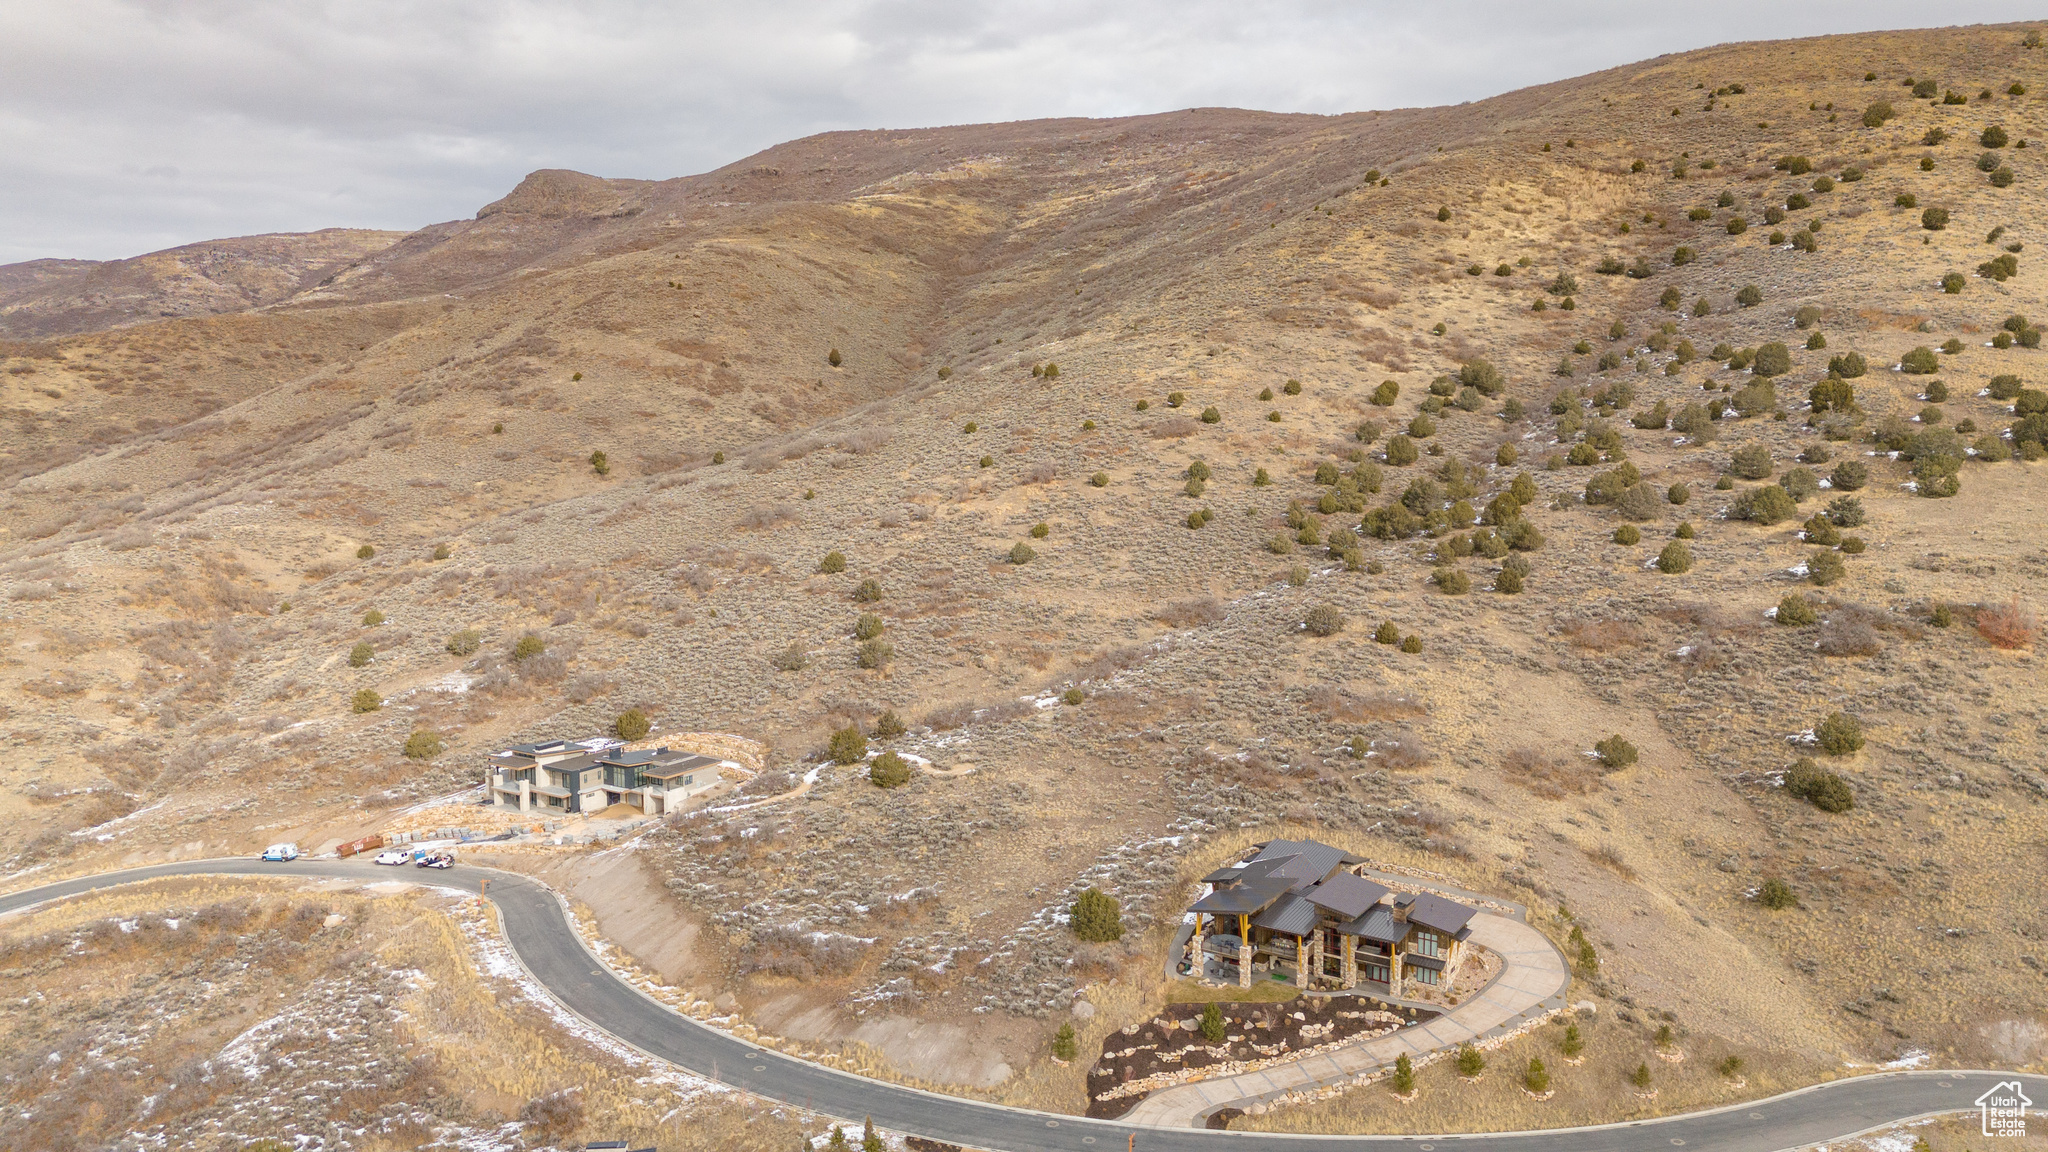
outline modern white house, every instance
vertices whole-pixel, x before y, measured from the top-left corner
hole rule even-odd
[[[663,815],[680,809],[684,803],[721,785],[725,779],[718,759],[667,748],[625,750],[622,741],[602,737],[576,741],[558,740],[519,745],[487,756],[486,785],[495,807],[555,814],[594,813],[621,802],[649,815]]]

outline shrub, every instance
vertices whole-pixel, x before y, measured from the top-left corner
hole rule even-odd
[[[1839,529],[1823,516],[1816,516],[1806,520],[1803,531],[1807,542],[1827,547],[1837,546],[1842,539]]]
[[[841,552],[834,550],[826,554],[819,563],[818,572],[829,574],[835,574],[842,573],[846,567],[846,560]]]
[[[1868,483],[1868,468],[1863,462],[1854,460],[1845,460],[1834,469],[1830,476],[1831,487],[1845,492],[1859,490]]]
[[[1594,750],[1601,763],[1610,770],[1620,770],[1636,763],[1639,757],[1636,747],[1619,734],[1614,734],[1596,743]]]
[[[1416,1090],[1415,1076],[1411,1060],[1408,1054],[1404,1052],[1397,1056],[1394,1073],[1391,1079],[1392,1090],[1398,1095],[1405,1096],[1413,1094]]]
[[[1220,410],[1212,405],[1211,407],[1205,408],[1200,417],[1201,421],[1208,424],[1216,424],[1220,422],[1221,418]]]
[[[352,667],[363,667],[370,663],[375,657],[375,648],[367,641],[359,641],[351,649],[348,656],[348,664]]]
[[[1486,1063],[1485,1057],[1468,1043],[1460,1046],[1456,1058],[1456,1066],[1459,1075],[1468,1078],[1477,1077],[1482,1073]]]
[[[1641,531],[1633,525],[1624,524],[1616,529],[1612,538],[1615,543],[1625,546],[1633,546],[1641,542]]]
[[[608,475],[610,470],[607,454],[601,450],[593,452],[587,461],[596,475],[603,476]]]
[[[1846,573],[1845,563],[1839,554],[1831,550],[1821,549],[1812,553],[1807,560],[1808,578],[1816,586],[1829,586],[1839,581]]]
[[[873,724],[873,733],[877,738],[891,739],[904,734],[906,727],[901,718],[892,708],[884,711]]]
[[[1456,377],[1461,385],[1473,388],[1488,397],[1498,396],[1505,388],[1507,383],[1502,373],[1486,359],[1475,359],[1462,365]]]
[[[383,698],[375,689],[363,688],[354,693],[351,699],[351,711],[358,714],[362,714],[380,710],[383,704]]]
[[[1411,420],[1407,430],[1409,436],[1415,439],[1426,439],[1436,433],[1437,426],[1427,413],[1419,413]]]
[[[1938,207],[1929,207],[1922,212],[1922,226],[1924,230],[1935,231],[1946,229],[1950,219],[1948,211],[1944,208]],[[1903,206],[1912,207],[1909,203]]]
[[[1938,355],[1928,346],[1919,346],[1902,356],[1900,364],[1901,370],[1910,374],[1932,374],[1939,371]]]
[[[1432,575],[1432,582],[1442,591],[1450,595],[1462,595],[1470,591],[1471,579],[1462,571],[1454,567],[1445,566],[1437,568]]]
[[[1082,892],[1070,908],[1070,926],[1075,936],[1085,941],[1096,942],[1111,942],[1119,939],[1123,933],[1119,904],[1114,898],[1093,886]]]
[[[1845,380],[1831,376],[1815,384],[1809,392],[1809,401],[1815,413],[1833,410],[1844,411],[1854,407],[1854,389]]]
[[[1862,116],[1862,122],[1866,127],[1873,128],[1881,127],[1888,119],[1893,118],[1896,114],[1889,101],[1876,101],[1867,107]]]
[[[1818,619],[1818,612],[1803,595],[1796,593],[1786,595],[1780,602],[1775,619],[1779,625],[1791,627],[1802,627],[1816,623]]]
[[[1786,471],[1779,479],[1778,484],[1797,503],[1813,497],[1819,490],[1818,481],[1811,470],[1803,467],[1796,467]]]
[[[909,763],[905,758],[894,752],[884,752],[872,761],[868,775],[871,782],[879,788],[889,789],[901,786],[909,782],[912,774]]]
[[[1413,439],[1405,434],[1396,434],[1388,439],[1383,452],[1386,463],[1395,466],[1405,466],[1415,463],[1419,458],[1419,451]]]
[[[2009,137],[2005,130],[1998,126],[1987,126],[1980,135],[1980,144],[1987,148],[2003,148],[2009,143]]]
[[[842,765],[849,765],[861,762],[866,757],[868,746],[866,737],[857,725],[850,725],[833,733],[828,744],[828,755],[833,762]]]
[[[1334,605],[1322,604],[1313,607],[1305,614],[1304,629],[1312,635],[1319,637],[1329,637],[1343,630],[1346,623],[1345,617]]]
[[[1732,216],[1725,222],[1725,229],[1728,235],[1739,235],[1747,231],[1748,225],[1746,218],[1739,216]]]
[[[1773,411],[1779,401],[1773,384],[1767,379],[1757,379],[1737,391],[1732,398],[1731,405],[1741,416],[1750,417]]]
[[[1106,487],[1110,480],[1110,478],[1106,472],[1098,471],[1089,477],[1088,483],[1092,486],[1099,488]]]
[[[1063,1022],[1055,1034],[1051,1046],[1051,1054],[1055,1059],[1069,1063],[1077,1059],[1078,1049],[1075,1031],[1072,1022]]]
[[[1630,1083],[1639,1090],[1647,1089],[1652,1081],[1651,1074],[1646,1062],[1640,1063],[1637,1068],[1629,1074],[1628,1078]]]
[[[1744,492],[1729,504],[1728,518],[1746,520],[1765,526],[1773,525],[1796,515],[1798,508],[1788,492],[1776,485],[1763,485]]]
[[[1688,486],[1682,482],[1678,482],[1671,485],[1666,494],[1667,501],[1674,506],[1681,506],[1689,502],[1691,492]]]
[[[1758,286],[1752,284],[1743,286],[1736,294],[1736,302],[1744,308],[1756,306],[1763,301],[1763,293]]]
[[[1658,569],[1667,574],[1681,574],[1689,571],[1693,564],[1693,557],[1689,548],[1681,540],[1673,540],[1662,549],[1657,560]]]
[[[1731,456],[1730,472],[1744,479],[1761,479],[1770,475],[1773,466],[1769,448],[1761,442],[1752,441],[1736,449]]]
[[[476,653],[480,649],[481,637],[479,632],[473,629],[463,629],[450,635],[444,645],[446,652],[459,657],[467,657]]]
[[[881,635],[884,630],[884,623],[878,615],[871,613],[862,613],[857,619],[854,626],[853,633],[857,640],[865,641]]]
[[[883,590],[878,580],[872,577],[862,579],[851,595],[853,601],[859,603],[872,603],[879,602],[883,597]]]
[[[1815,735],[1818,745],[1825,754],[1840,756],[1853,753],[1863,746],[1864,738],[1860,724],[1854,717],[1842,712],[1833,712],[1826,717],[1815,727]]]
[[[1070,687],[1060,695],[1061,702],[1069,706],[1077,706],[1083,703],[1086,697],[1085,693],[1080,687]]]
[[[408,759],[416,761],[428,760],[441,754],[444,749],[444,743],[438,734],[430,730],[420,729],[412,732],[403,745],[402,754]]]
[[[1572,1023],[1567,1025],[1565,1032],[1559,1044],[1559,1051],[1568,1059],[1575,1059],[1584,1049],[1584,1040],[1578,1024]]]
[[[451,546],[445,543],[441,543],[436,545],[431,554],[431,558],[436,561],[449,559],[452,555],[452,551]]]
[[[631,742],[640,740],[646,737],[651,729],[651,722],[643,710],[636,707],[626,710],[617,717],[614,724],[614,729],[619,738]]]
[[[1764,907],[1775,911],[1797,906],[1798,899],[1788,884],[1782,879],[1773,877],[1764,880],[1758,892],[1757,901]],[[1647,1081],[1647,1067],[1642,1070]]]
[[[1850,810],[1854,805],[1853,793],[1846,781],[1838,775],[1821,767],[1811,759],[1802,758],[1787,770],[1784,779],[1784,787],[1787,794],[1807,801],[1823,811],[1837,813]]]
[[[778,671],[791,672],[799,671],[808,665],[809,657],[802,643],[798,641],[791,641],[788,646],[770,658],[771,663]]]
[[[2015,596],[2006,605],[1977,609],[1975,623],[1979,635],[1996,647],[2009,650],[2025,648],[2033,642],[2037,623],[2032,613]]]
[[[881,669],[886,667],[894,653],[892,644],[880,639],[871,639],[860,644],[856,653],[858,667],[865,669]]]

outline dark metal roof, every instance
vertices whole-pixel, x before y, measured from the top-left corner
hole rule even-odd
[[[1337,931],[1385,944],[1394,944],[1406,938],[1408,926],[1395,920],[1393,907],[1386,904],[1375,904],[1361,916],[1340,926]]]
[[[1334,871],[1347,863],[1357,863],[1358,859],[1333,846],[1310,840],[1300,841],[1277,840],[1267,843],[1246,867],[1263,863],[1269,864],[1269,874],[1288,876],[1297,892],[1322,881]]]
[[[1417,953],[1403,954],[1402,961],[1404,966],[1439,971],[1444,970],[1445,964],[1443,959],[1424,955]]]
[[[1418,925],[1450,935],[1455,935],[1462,930],[1476,913],[1474,909],[1459,903],[1441,897],[1420,893],[1414,897],[1409,912],[1409,920]]]
[[[1215,884],[1240,877],[1243,871],[1242,864],[1231,864],[1216,870],[1201,878],[1200,883]]]
[[[1220,888],[1191,905],[1190,911],[1235,915],[1256,913],[1265,909],[1288,890],[1289,883],[1286,879],[1260,876],[1226,888]]]
[[[1343,919],[1356,919],[1391,890],[1386,887],[1351,873],[1341,872],[1304,893],[1307,900]]]
[[[1307,900],[1289,893],[1281,895],[1273,905],[1252,919],[1252,923],[1256,926],[1287,935],[1302,936],[1310,932],[1317,923],[1318,916],[1316,908]]]

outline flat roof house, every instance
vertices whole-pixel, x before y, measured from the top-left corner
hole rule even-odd
[[[576,741],[558,740],[520,745],[486,756],[486,784],[493,803],[502,808],[563,814],[596,812],[623,802],[649,815],[662,815],[678,809],[685,801],[717,786],[722,780],[717,759],[665,748],[625,751],[621,741],[604,737]]]
[[[1236,965],[1239,985],[1249,988],[1255,968],[1290,974],[1299,988],[1318,982],[1349,990],[1370,984],[1398,997],[1409,981],[1423,986],[1449,982],[1463,958],[1474,909],[1435,895],[1398,893],[1363,876],[1363,859],[1321,842],[1277,840],[1259,845],[1251,856],[1202,877],[1209,890],[1188,909],[1196,918],[1184,968],[1196,973],[1209,955]]]

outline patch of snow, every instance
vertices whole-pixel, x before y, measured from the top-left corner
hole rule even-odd
[[[1922,1049],[1909,1049],[1897,1059],[1879,1064],[1880,1068],[1886,1070],[1897,1070],[1921,1068],[1927,1066],[1931,1060],[1931,1053]]]

